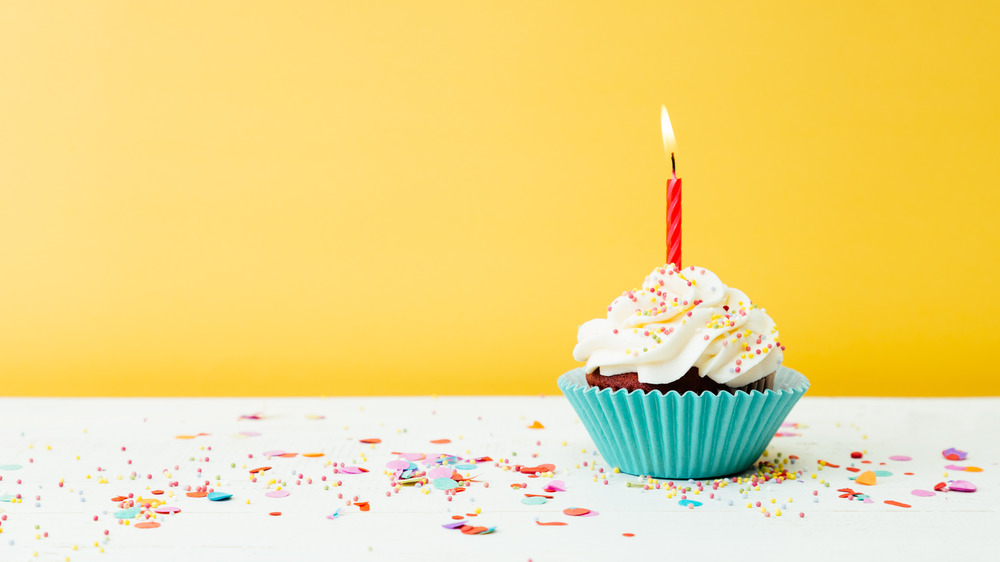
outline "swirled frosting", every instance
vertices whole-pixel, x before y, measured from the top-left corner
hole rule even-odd
[[[782,361],[782,349],[777,328],[765,310],[754,305],[743,291],[725,286],[713,272],[693,266],[681,270],[671,264],[655,269],[644,281],[642,288],[625,292],[608,306],[607,318],[591,320],[580,326],[573,355],[576,360],[586,362],[586,372],[590,373],[599,367],[601,376],[635,372],[640,382],[650,384],[666,384],[678,380],[693,366],[698,368],[699,375],[732,387],[747,385],[775,371]]]

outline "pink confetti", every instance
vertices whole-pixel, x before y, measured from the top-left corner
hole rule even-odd
[[[411,464],[409,460],[395,460],[387,463],[386,467],[393,470],[404,470],[410,468]]]
[[[915,489],[911,491],[912,495],[920,497],[931,497],[936,495],[936,492],[919,489]]]
[[[339,473],[352,474],[360,474],[368,471],[362,467],[352,466],[347,466],[339,469]]]
[[[267,492],[265,495],[266,497],[275,498],[281,498],[289,496],[290,492],[287,490],[274,490],[276,491]]]
[[[427,477],[432,480],[439,478],[450,478],[452,474],[452,469],[449,467],[436,467],[427,472]]]
[[[260,436],[261,434],[260,432],[252,431],[241,431],[240,434],[246,436],[251,437]]]
[[[170,506],[160,506],[156,508],[155,507],[154,511],[159,514],[171,514],[180,512],[182,510],[178,507]]]
[[[977,492],[977,486],[970,482],[962,480],[957,480],[955,481],[950,481],[948,484],[948,490],[953,491],[967,493]]]
[[[562,492],[566,491],[565,484],[562,480],[552,480],[544,489],[544,491],[549,492]]]
[[[947,470],[960,471],[965,471],[965,467],[963,466],[956,465],[952,464],[950,464],[943,467]]]
[[[410,461],[415,461],[422,460],[427,456],[422,453],[401,453],[399,456],[403,459]]]
[[[889,460],[898,461],[909,461],[913,459],[909,456],[901,455],[894,455],[889,457]]]
[[[264,456],[269,457],[275,457],[280,456],[285,454],[285,450],[271,450],[263,453]]]

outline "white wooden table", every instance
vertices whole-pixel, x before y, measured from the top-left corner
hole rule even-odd
[[[767,460],[797,456],[791,469],[803,471],[797,479],[740,492],[747,484],[734,484],[685,496],[702,504],[687,506],[663,487],[646,489],[638,478],[610,471],[562,396],[537,397],[181,399],[0,399],[0,501],[0,524],[0,560],[447,560],[696,559],[782,560],[925,559],[995,558],[1000,551],[995,535],[1000,527],[1000,399],[893,399],[803,398],[769,448]],[[451,495],[431,485],[391,490],[386,466],[399,452],[493,458],[461,473],[476,477],[467,490]],[[111,498],[130,495],[158,499],[182,511],[149,519],[160,527],[138,528],[144,517],[119,524],[120,505]],[[929,498],[912,494],[950,480],[965,480],[979,487],[975,493],[939,492]],[[496,527],[491,534],[468,535],[441,527],[454,521],[459,515],[473,526]],[[887,471],[873,487],[852,482],[851,468]],[[233,494],[225,502],[186,496],[207,481],[213,490]],[[531,478],[509,467],[555,464],[554,475]],[[953,447],[969,452],[964,462],[946,460],[941,451]],[[540,506],[523,503],[525,493],[553,496]],[[360,474],[334,473],[341,463],[370,470]],[[588,516],[569,516],[563,510],[577,507],[592,510]],[[554,479],[564,482],[565,491],[545,492]],[[981,473],[946,469],[949,465],[982,468]],[[267,497],[284,481],[287,497]],[[250,469],[271,466],[252,483]],[[845,487],[863,495],[843,498]],[[295,457],[265,456],[284,450]],[[537,522],[565,522],[562,526],[542,526]],[[529,429],[536,420],[545,428]]]

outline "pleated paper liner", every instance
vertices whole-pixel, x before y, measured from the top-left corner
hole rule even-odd
[[[570,370],[559,378],[558,383],[607,463],[628,474],[674,479],[723,477],[742,472],[759,458],[794,405],[809,387],[809,381],[801,374],[784,366],[777,371],[773,390],[699,395],[689,392],[681,395],[674,391],[668,393],[599,389],[587,385],[583,368]]]

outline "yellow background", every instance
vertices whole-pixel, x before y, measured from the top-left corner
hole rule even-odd
[[[0,9],[0,393],[11,395],[557,394],[556,377],[571,367],[577,324],[603,314],[607,303],[663,261],[665,160],[660,141],[659,106],[667,104],[678,140],[678,172],[684,178],[685,262],[710,268],[772,313],[787,346],[786,363],[812,379],[811,395],[1000,395],[996,248],[1000,238],[997,165],[1000,154],[1000,15],[994,2],[678,2],[219,2],[2,1]]]

